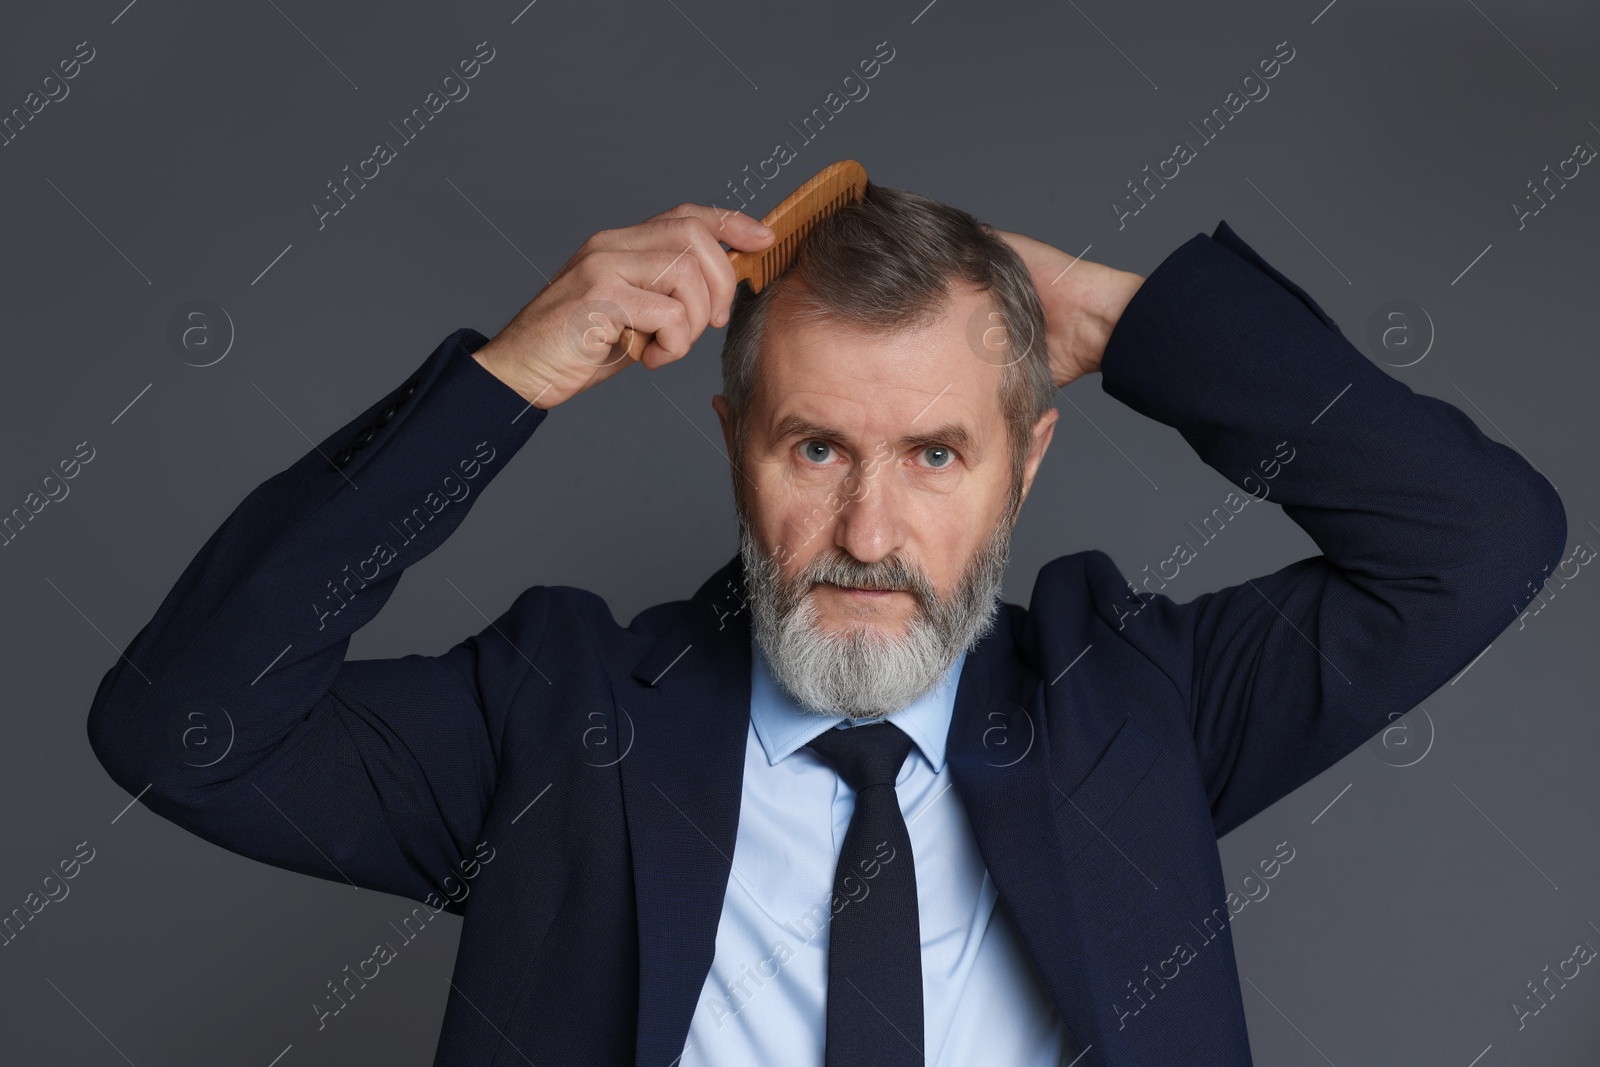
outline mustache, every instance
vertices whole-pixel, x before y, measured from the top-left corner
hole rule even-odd
[[[810,561],[799,579],[808,585],[822,583],[851,588],[911,592],[920,602],[927,603],[936,597],[934,587],[924,572],[914,564],[896,555],[875,563],[864,563],[840,552],[834,552]]]

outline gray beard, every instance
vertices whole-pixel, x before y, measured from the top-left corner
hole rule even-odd
[[[742,505],[738,509],[741,554],[754,637],[777,682],[806,711],[823,715],[874,719],[902,709],[938,684],[958,656],[992,631],[1000,605],[999,593],[1009,553],[1012,522],[1002,520],[970,560],[950,598],[940,598],[923,571],[894,555],[876,564],[862,563],[836,547],[820,554],[786,582],[775,557],[760,548]],[[835,635],[818,629],[813,587],[818,581],[848,587],[908,590],[918,602],[904,637],[888,636],[865,624]]]

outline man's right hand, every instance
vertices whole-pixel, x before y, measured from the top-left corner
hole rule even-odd
[[[639,361],[652,370],[684,356],[708,325],[725,325],[736,289],[735,273],[719,240],[740,251],[762,251],[774,240],[772,231],[748,215],[687,203],[629,228],[600,231],[589,238],[538,295],[474,356],[484,367],[539,408],[547,410],[619,372],[632,362],[616,345],[624,327],[653,336]]]

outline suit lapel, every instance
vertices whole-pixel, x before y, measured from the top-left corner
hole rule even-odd
[[[1037,674],[1016,657],[1010,609],[1003,607],[995,631],[968,655],[958,686],[947,743],[952,776],[990,876],[1019,931],[1034,966],[1080,1050],[1098,1045],[1097,1055],[1084,1063],[1108,1063],[1092,976],[1094,963],[1082,938],[1079,913],[1054,812],[1051,741]]]
[[[633,668],[632,680],[615,684],[616,703],[632,724],[634,744],[620,765],[633,869],[640,951],[639,1004],[636,1063],[641,1067],[666,1067],[679,1059],[712,957],[735,845],[749,717],[751,652],[740,559],[736,556],[701,586],[682,613]]]

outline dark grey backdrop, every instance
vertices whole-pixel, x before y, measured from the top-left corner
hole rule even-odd
[[[84,841],[95,857],[0,955],[0,1062],[23,1064],[428,1064],[435,1046],[459,922],[444,916],[320,1033],[310,1005],[407,910],[401,899],[289,874],[210,846],[134,805],[101,771],[85,742],[84,718],[97,682],[209,534],[251,488],[396,384],[450,331],[466,324],[493,335],[592,230],[629,224],[685,200],[714,201],[885,40],[895,57],[753,205],[756,215],[824,163],[854,156],[878,182],[919,190],[1092,258],[1147,274],[1172,248],[1222,219],[1315,296],[1373,358],[1410,386],[1455,403],[1552,478],[1569,509],[1569,545],[1596,544],[1594,303],[1600,176],[1588,166],[1520,229],[1511,203],[1580,141],[1600,146],[1593,6],[1464,0],[1393,7],[1366,2],[1220,3],[825,2],[783,6],[708,0],[496,0],[447,5],[103,0],[9,11],[0,43],[0,109],[10,111],[85,40],[94,56],[0,153],[5,388],[0,393],[0,512],[9,512],[85,440],[95,457],[0,555],[4,712],[0,724],[0,912],[17,906]],[[1510,625],[1479,661],[1389,732],[1220,843],[1231,886],[1287,841],[1295,857],[1234,922],[1253,1046],[1259,1064],[1594,1064],[1600,1045],[1600,976],[1589,966],[1520,1030],[1511,1002],[1583,940],[1600,947],[1595,694],[1600,575],[1582,567],[1537,616]],[[605,595],[622,621],[654,602],[685,596],[735,549],[729,483],[712,411],[718,333],[656,375],[634,370],[556,411],[446,546],[416,568],[351,648],[355,657],[443,651],[533,583],[580,585]],[[1026,602],[1035,571],[1054,555],[1101,546],[1131,575],[1163,558],[1230,488],[1171,432],[1109,401],[1093,377],[1064,391],[1062,426],[1017,533],[1007,599]],[[1315,547],[1272,505],[1246,511],[1168,589],[1180,601],[1313,553]],[[485,40],[495,56],[431,125],[320,231],[309,203]],[[1211,144],[1190,129],[1285,40],[1295,57]],[[1117,227],[1110,200],[1184,139],[1199,153],[1138,215]],[[168,318],[197,298],[215,302],[207,348],[169,345]],[[1409,347],[1369,344],[1368,320],[1392,300],[1410,300]]]

